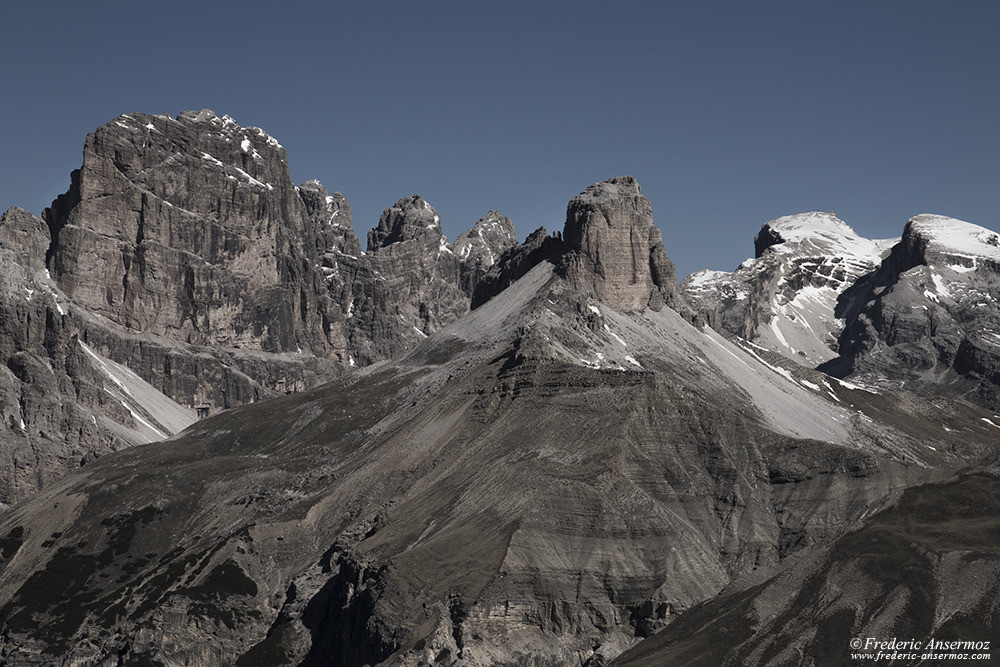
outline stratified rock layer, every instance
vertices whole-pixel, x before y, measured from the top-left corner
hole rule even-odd
[[[626,176],[611,179],[591,186],[569,202],[564,237],[566,252],[564,275],[576,288],[593,293],[603,303],[622,312],[635,312],[650,307],[656,310],[675,303],[675,270],[665,251],[660,230],[653,223],[651,205],[634,178]]]

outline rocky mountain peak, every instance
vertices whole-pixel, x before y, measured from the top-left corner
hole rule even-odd
[[[576,288],[593,293],[596,298],[611,307],[623,312],[641,311],[648,306],[656,310],[675,302],[675,274],[673,265],[666,255],[660,230],[654,225],[651,205],[634,177],[624,176],[593,184],[569,202],[564,234],[566,255],[563,264],[563,274]]]
[[[184,121],[196,123],[204,122],[213,120],[217,118],[216,114],[210,109],[205,108],[199,111],[189,110],[182,111],[177,117],[178,121]]]
[[[825,213],[816,211],[781,217],[765,223],[754,239],[755,258],[760,258],[768,249],[775,248],[781,251],[786,251],[803,246],[832,253],[845,252],[851,254],[870,253],[871,240],[861,237],[846,223],[837,217],[834,212]]]
[[[386,209],[381,216],[377,227],[368,232],[368,251],[377,250],[398,242],[419,239],[429,240],[437,244],[442,234],[439,215],[433,207],[419,195],[413,195],[399,199],[393,206]]]
[[[360,242],[353,229],[353,222],[351,208],[346,198],[339,192],[330,194],[319,180],[313,179],[298,186],[298,192],[311,222],[316,233],[316,250],[321,256],[329,252],[336,252],[356,256],[360,255]]]
[[[517,245],[516,233],[512,221],[495,210],[489,210],[475,225],[472,229],[460,235],[453,244],[453,251],[461,260],[469,259],[477,263],[485,269],[493,265],[504,251]]]

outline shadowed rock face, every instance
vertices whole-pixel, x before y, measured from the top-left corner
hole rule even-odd
[[[564,240],[567,254],[563,271],[569,282],[579,289],[593,292],[600,301],[622,312],[641,311],[648,306],[656,310],[675,303],[675,274],[673,264],[666,256],[660,231],[653,223],[651,203],[642,193],[634,177],[620,177],[592,185],[568,204]]]
[[[1000,633],[996,611],[1000,582],[1000,552],[997,548],[999,482],[995,471],[907,490],[896,505],[865,521],[862,526],[825,547],[810,550],[778,574],[749,581],[696,608],[679,621],[611,662],[617,667],[655,667],[672,664],[712,667],[725,666],[806,664],[853,664],[851,643],[853,638],[911,638],[925,643],[932,638],[945,642],[990,642],[988,653],[995,657]],[[937,660],[903,659],[901,665],[934,664]],[[939,650],[932,653],[981,653],[973,650]]]
[[[928,393],[957,393],[994,409],[1000,405],[1000,304],[1000,235],[981,227],[943,216],[919,215],[907,222],[902,238],[878,269],[844,295],[838,310],[847,323],[840,340],[840,356],[823,367],[836,375],[848,376],[873,387],[894,388],[905,382],[910,388]]]

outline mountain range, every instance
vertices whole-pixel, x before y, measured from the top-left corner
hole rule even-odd
[[[832,213],[811,212],[768,221],[754,239],[755,256],[730,273],[703,270],[677,283],[669,248],[634,177],[595,182],[569,202],[561,233],[538,229],[519,244],[511,220],[492,210],[452,242],[442,235],[439,213],[419,195],[402,198],[383,213],[362,251],[346,199],[315,181],[292,185],[283,147],[265,132],[203,109],[171,115],[124,114],[88,136],[69,190],[39,216],[14,207],[0,218],[0,406],[4,421],[0,438],[0,658],[15,665],[360,665],[847,664],[854,636],[994,638],[999,567],[995,543],[1000,367],[1000,234],[936,214],[912,217],[897,240],[865,240]]]

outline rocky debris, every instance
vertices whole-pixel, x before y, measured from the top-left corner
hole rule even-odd
[[[658,310],[665,305],[673,306],[676,300],[674,266],[666,256],[660,231],[653,223],[651,203],[642,194],[638,183],[632,176],[614,178],[591,186],[569,202],[564,233],[565,251],[562,272],[574,287],[594,294],[599,301],[622,312],[637,312],[649,307]]]
[[[843,296],[839,309],[847,324],[840,338],[840,357],[823,366],[825,370],[875,388],[892,389],[903,383],[925,392],[966,394],[987,407],[1000,408],[1000,306],[997,301],[1000,289],[1000,235],[982,227],[942,216],[918,215],[907,223],[901,240],[877,270]]]
[[[862,526],[825,546],[808,551],[777,572],[746,579],[613,660],[614,667],[652,667],[667,664],[718,666],[807,664],[853,664],[852,653],[866,653],[866,638],[907,638],[923,643],[918,650],[901,649],[899,654],[994,654],[998,627],[994,610],[1000,587],[1000,553],[988,535],[997,530],[997,494],[1000,488],[995,472],[964,476],[952,481],[909,489],[894,506],[865,520]],[[926,646],[931,639],[945,643],[986,641],[988,650],[933,650]],[[902,658],[909,664],[939,661]]]
[[[94,662],[115,659],[222,664],[309,663],[346,655],[352,663],[580,664],[605,660],[664,626],[669,627],[734,580],[836,537],[910,486],[982,457],[996,437],[968,406],[918,401],[904,409],[868,392],[814,383],[706,330],[694,328],[672,310],[619,313],[569,284],[543,261],[504,291],[397,359],[315,389],[243,407],[202,420],[166,447],[134,448],[99,459],[56,489],[44,491],[1,518],[0,609],[6,628],[0,648],[9,661],[63,659]],[[963,429],[930,431],[920,419],[938,420],[950,412]],[[773,419],[781,410],[807,419]],[[826,433],[838,443],[808,439]]]
[[[839,298],[861,278],[875,270],[895,240],[874,241],[860,237],[845,223],[832,213],[813,212],[779,218],[766,223],[754,239],[755,257],[744,261],[734,272],[700,270],[681,281],[678,288],[688,306],[710,325],[781,353],[800,364],[815,366],[836,356],[844,321],[836,312]]]

